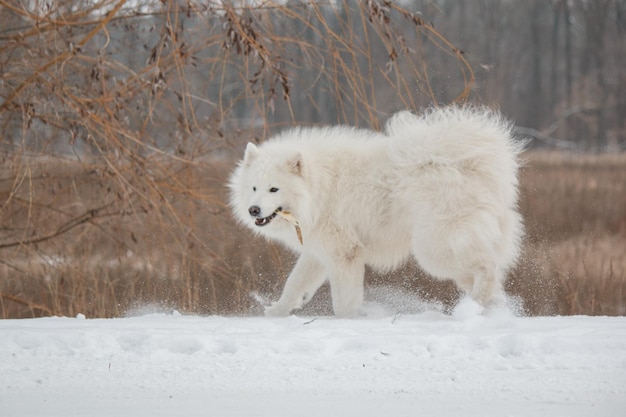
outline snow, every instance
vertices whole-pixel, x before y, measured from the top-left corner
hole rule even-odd
[[[0,416],[342,416],[626,416],[626,317],[516,317],[509,313],[480,314],[463,305],[450,315],[433,310],[402,315],[376,311],[358,319],[292,316],[287,318],[196,316],[174,314],[154,314],[117,319],[51,318],[0,321]]]

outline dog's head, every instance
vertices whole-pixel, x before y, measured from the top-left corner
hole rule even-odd
[[[229,185],[231,192],[231,205],[239,221],[257,232],[269,235],[273,235],[278,229],[287,228],[292,231],[293,226],[281,216],[277,215],[282,211],[289,212],[297,216],[299,203],[306,186],[303,174],[303,162],[301,154],[295,150],[278,147],[267,149],[248,143],[243,159],[239,163],[231,178]]]

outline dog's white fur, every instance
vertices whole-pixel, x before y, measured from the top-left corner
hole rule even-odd
[[[329,279],[334,312],[340,316],[352,316],[358,313],[363,301],[365,264],[379,271],[389,271],[402,265],[412,254],[425,271],[440,279],[451,279],[483,306],[500,305],[504,302],[503,282],[507,272],[517,259],[523,227],[521,218],[517,211],[518,157],[522,145],[513,139],[510,124],[495,112],[483,108],[453,107],[429,110],[421,117],[402,111],[390,118],[383,133],[341,126],[320,128],[297,128],[283,132],[259,146],[249,143],[243,159],[233,173],[229,182],[231,206],[237,219],[256,233],[282,242],[301,255],[287,281],[280,299],[265,310],[267,315],[286,315],[307,303],[325,281]],[[293,223],[279,215],[263,226],[256,225],[254,220],[272,215],[278,208],[290,212],[298,222],[302,232],[303,244],[299,242]],[[258,213],[249,214],[250,207],[258,207]]]

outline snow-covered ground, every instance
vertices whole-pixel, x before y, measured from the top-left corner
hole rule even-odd
[[[404,315],[378,314],[351,320],[328,317],[291,317],[283,319],[185,316],[178,314],[156,314],[120,319],[53,318],[0,321],[0,417],[47,416],[443,416],[626,416],[626,317],[516,317],[503,313],[479,316],[470,308],[448,315],[435,311]]]

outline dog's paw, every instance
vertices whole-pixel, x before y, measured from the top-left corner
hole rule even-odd
[[[264,312],[265,316],[272,317],[284,317],[289,315],[292,309],[284,305],[279,302],[273,302],[270,306],[266,306]]]

